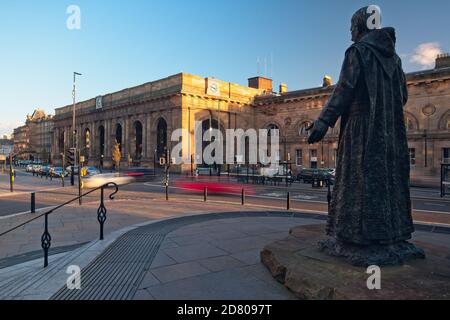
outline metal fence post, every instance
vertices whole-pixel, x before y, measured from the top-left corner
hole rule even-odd
[[[241,205],[245,205],[245,190],[246,189],[242,188],[241,195]]]
[[[331,195],[331,188],[330,179],[328,176],[327,183],[327,198],[328,208],[328,212],[330,212]]]
[[[44,232],[41,238],[41,245],[44,251],[44,268],[48,266],[48,255],[49,249],[51,246],[51,237],[48,231],[48,213],[46,213],[45,216]]]
[[[287,210],[290,210],[290,192],[287,192]]]
[[[101,187],[100,204],[100,205],[97,211],[97,219],[100,225],[100,240],[103,240],[104,238],[104,223],[106,220],[107,209],[106,208],[104,204],[104,187]]]

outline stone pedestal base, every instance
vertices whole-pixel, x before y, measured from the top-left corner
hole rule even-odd
[[[371,274],[367,274],[366,268],[350,265],[345,258],[332,256],[319,250],[318,242],[326,240],[324,225],[310,225],[297,227],[292,229],[288,238],[273,243],[266,246],[261,253],[261,259],[276,280],[282,283],[300,299],[390,299],[450,299],[450,258],[448,249],[423,242],[417,244],[426,250],[427,259],[411,260],[400,266],[393,266],[381,267],[381,290],[368,290],[367,281]]]
[[[373,265],[380,266],[378,267],[401,265],[410,260],[419,259],[425,259],[425,252],[411,243],[407,242],[402,242],[390,245],[381,245],[361,246],[350,244],[342,243],[334,239],[328,239],[319,242],[319,249],[327,254],[338,257],[345,257],[348,262],[354,266],[367,267]]]

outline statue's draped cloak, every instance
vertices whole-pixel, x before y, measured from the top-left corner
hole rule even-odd
[[[341,116],[341,124],[337,157],[336,180],[333,192],[327,226],[327,233],[339,240],[358,244],[393,243],[409,239],[414,230],[411,213],[411,204],[409,186],[410,165],[403,108],[407,101],[407,91],[406,82],[400,59],[395,51],[395,30],[391,27],[370,32],[358,42],[352,45],[346,52],[340,78],[332,95],[328,101],[319,118],[333,127]]]

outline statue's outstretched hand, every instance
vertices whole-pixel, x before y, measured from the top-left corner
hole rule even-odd
[[[322,140],[325,136],[328,130],[328,124],[323,121],[319,119],[318,119],[305,130],[309,131],[312,130],[308,139],[308,144],[313,144],[318,142]]]

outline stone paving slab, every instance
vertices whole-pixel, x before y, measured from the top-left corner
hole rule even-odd
[[[119,235],[128,234],[132,235],[159,234],[163,239],[149,265],[138,274],[130,273],[136,286],[127,290],[123,298],[149,299],[295,299],[294,295],[282,285],[277,282],[260,262],[260,252],[265,245],[277,240],[283,248],[289,249],[289,242],[284,242],[290,228],[297,226],[324,225],[324,219],[309,218],[305,215],[285,214],[281,212],[263,211],[250,211],[249,207],[239,212],[225,212],[208,214],[204,210],[193,211],[189,217],[187,212],[182,212],[182,217],[168,220],[152,221],[146,218],[144,222],[114,231],[115,238],[108,235],[108,242],[95,241],[81,250],[87,254],[70,259],[70,263],[79,263],[83,268],[88,268],[92,261],[104,255],[109,245],[115,242]],[[55,278],[47,277],[48,282],[42,281],[22,292],[17,292],[13,295],[14,299],[37,299],[48,298],[64,286],[67,275],[62,267]],[[93,297],[102,298],[115,297],[114,292],[127,282],[118,274],[103,284],[104,294],[100,296],[93,291],[85,293],[82,297]],[[449,242],[449,234],[431,234],[420,230],[418,235],[425,244],[430,243],[442,245]],[[3,281],[7,281],[12,272],[19,277],[20,273],[12,268],[0,269],[0,288]],[[133,268],[134,259],[120,262],[126,267],[127,262]],[[38,272],[40,260],[33,265],[33,272]],[[122,202],[116,201],[114,210],[118,210]],[[132,242],[131,248],[139,248],[139,243]],[[211,211],[214,206],[210,205],[207,209]],[[174,203],[169,211],[174,209]]]

